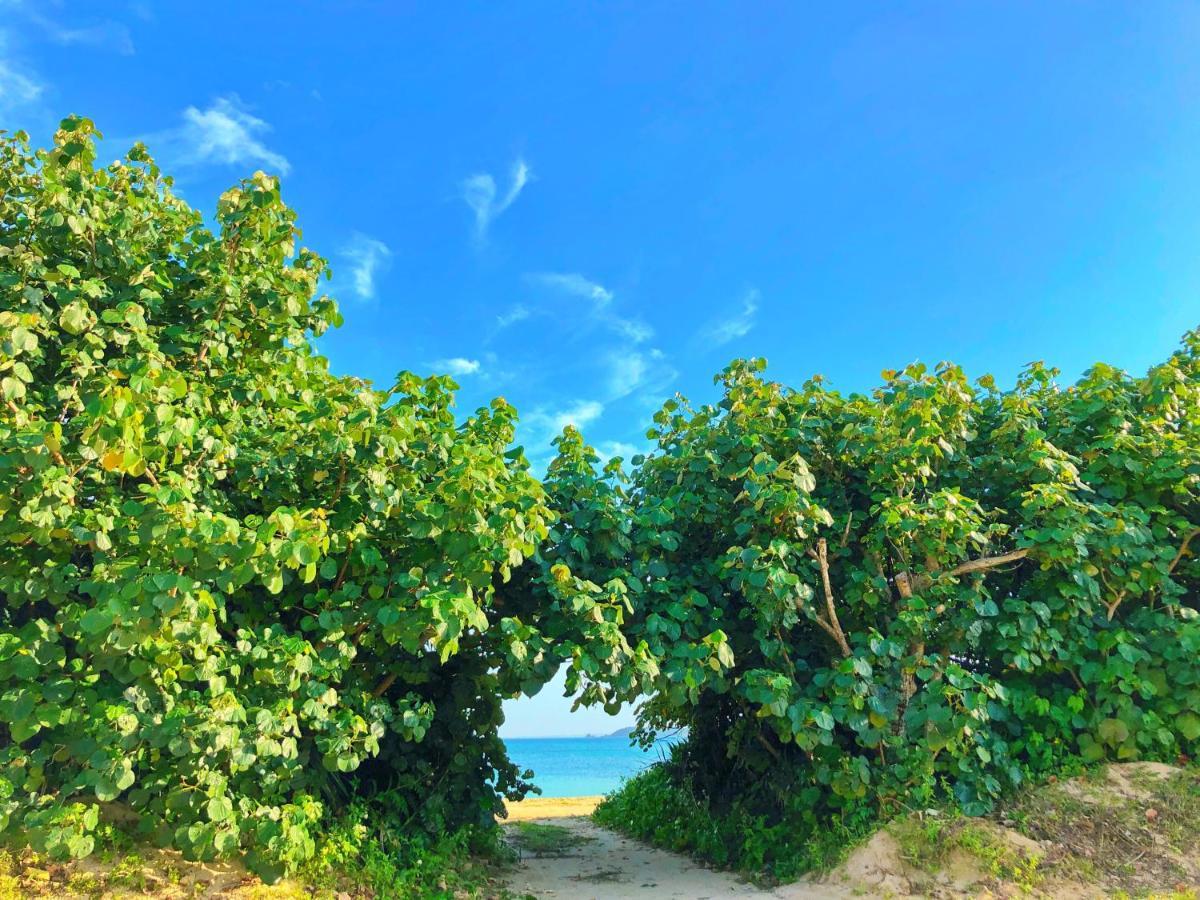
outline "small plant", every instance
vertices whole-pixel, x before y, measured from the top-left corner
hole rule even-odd
[[[889,831],[897,841],[902,859],[910,865],[926,873],[937,872],[944,864],[951,848],[951,842],[946,839],[947,830],[953,828],[957,821],[957,816],[945,814],[938,810],[929,810],[899,818],[888,826]]]
[[[536,822],[518,822],[509,827],[509,839],[520,852],[540,857],[566,855],[571,851],[595,839],[563,826]]]
[[[1025,853],[1001,839],[991,830],[976,824],[964,823],[954,836],[955,845],[982,861],[993,878],[1014,884],[1026,893],[1032,891],[1041,880],[1042,874],[1040,870],[1041,855]]]
[[[737,870],[753,880],[768,884],[789,881],[807,872],[828,870],[841,861],[876,826],[876,821],[865,814],[856,819],[832,819],[818,824],[799,795],[780,820],[753,811],[754,795],[741,798],[722,810],[699,798],[694,789],[679,773],[678,767],[669,763],[654,765],[630,780],[604,800],[592,815],[597,824],[646,840],[660,847],[686,853],[725,868]]]

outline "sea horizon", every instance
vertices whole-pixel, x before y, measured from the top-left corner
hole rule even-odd
[[[532,782],[541,792],[532,796],[560,798],[605,795],[617,790],[623,782],[667,757],[671,745],[677,737],[662,737],[647,749],[629,743],[628,730],[624,730],[608,735],[581,735],[554,737],[511,737],[503,739],[512,760],[519,768],[533,770]]]

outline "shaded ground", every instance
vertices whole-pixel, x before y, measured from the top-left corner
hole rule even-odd
[[[231,900],[299,900],[311,896],[304,887],[291,880],[268,887],[236,862],[202,863],[184,861],[179,853],[142,847],[136,852],[125,852],[110,858],[104,854],[68,863],[55,863],[29,851],[0,851],[0,900],[23,900],[27,898],[87,898],[91,900],[121,900],[137,897],[152,897],[158,900],[180,900],[184,898],[219,897]]]

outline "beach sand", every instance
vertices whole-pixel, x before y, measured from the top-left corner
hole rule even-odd
[[[548,820],[569,817],[588,817],[603,799],[601,795],[576,797],[554,798],[531,797],[521,801],[506,803],[507,817],[506,821]]]
[[[624,900],[641,897],[685,900],[729,898],[784,898],[791,900],[818,898],[850,898],[854,893],[828,885],[800,884],[774,890],[757,887],[730,873],[714,871],[682,855],[664,851],[593,824],[588,817],[603,797],[590,796],[565,798],[533,798],[508,805],[509,817],[501,823],[520,854],[520,863],[507,879],[509,889],[521,896],[567,900]],[[528,822],[554,826],[571,839],[560,849],[548,848],[539,852],[522,851],[519,831]]]

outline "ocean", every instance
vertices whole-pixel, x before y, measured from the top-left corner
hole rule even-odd
[[[510,738],[505,740],[511,760],[520,768],[534,770],[533,783],[542,789],[541,797],[563,797],[601,795],[609,793],[620,787],[622,781],[635,775],[651,764],[665,758],[669,750],[668,740],[660,740],[649,751],[631,745],[626,734],[600,737],[539,738]]]

